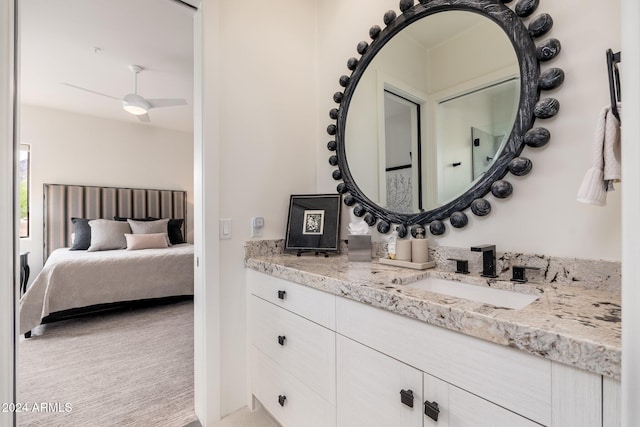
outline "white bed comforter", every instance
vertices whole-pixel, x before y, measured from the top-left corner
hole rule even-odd
[[[192,244],[180,244],[164,249],[150,249],[130,251],[124,250],[116,250],[96,252],[71,251],[67,248],[57,249],[50,255],[42,270],[20,300],[20,334],[25,333],[40,324],[42,319],[51,313],[64,310],[108,303],[193,294],[194,273]]]

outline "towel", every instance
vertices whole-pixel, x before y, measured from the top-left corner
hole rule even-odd
[[[620,122],[611,111],[610,107],[605,107],[599,115],[591,153],[592,166],[587,171],[584,177],[577,196],[579,202],[600,206],[606,206],[606,192],[614,190],[613,183],[621,180],[620,143]],[[620,105],[617,110],[620,111]]]

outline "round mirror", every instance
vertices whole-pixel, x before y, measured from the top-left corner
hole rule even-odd
[[[409,25],[390,40],[371,61],[355,89],[347,114],[345,130],[345,152],[351,174],[360,189],[371,201],[388,210],[408,214],[431,210],[447,203],[463,194],[489,169],[510,133],[516,115],[520,93],[518,59],[512,44],[502,28],[485,16],[466,11],[449,11],[429,15]]]
[[[556,89],[564,81],[564,72],[553,67],[540,74],[540,62],[552,60],[560,52],[560,43],[552,38],[535,45],[534,40],[551,30],[553,21],[547,13],[533,16],[526,27],[521,18],[532,17],[540,0],[520,0],[512,10],[506,5],[510,0],[426,0],[414,5],[414,0],[400,0],[401,15],[389,10],[384,16],[385,29],[373,25],[370,30],[371,43],[363,41],[356,46],[361,58],[349,58],[347,65],[352,74],[340,76],[339,82],[345,91],[335,93],[333,99],[340,106],[331,110],[330,117],[337,122],[328,126],[327,132],[336,138],[328,142],[328,149],[336,152],[329,159],[334,179],[342,181],[336,188],[355,214],[385,234],[395,222],[401,237],[414,225],[428,226],[431,234],[440,235],[446,232],[445,218],[457,229],[468,224],[467,209],[477,216],[488,215],[492,206],[484,196],[490,192],[497,198],[509,198],[513,188],[504,178],[506,174],[525,175],[532,169],[531,161],[519,155],[525,146],[541,147],[549,141],[550,133],[543,127],[532,128],[535,120],[553,117],[559,111],[559,102],[553,98],[540,99],[540,90]]]

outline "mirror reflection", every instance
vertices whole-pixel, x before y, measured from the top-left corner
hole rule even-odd
[[[352,98],[345,125],[345,148],[347,161],[354,180],[365,195],[375,203],[393,212],[412,213],[431,210],[460,196],[490,168],[510,134],[518,107],[520,93],[518,59],[509,38],[497,24],[482,15],[464,11],[447,11],[429,15],[408,26],[389,41],[373,59],[362,76]]]
[[[414,199],[420,203],[421,187],[421,180],[419,175],[421,171],[419,147],[421,147],[420,134],[420,104],[385,90],[384,95],[384,146],[385,172],[382,176],[385,180],[380,184],[386,186],[386,191],[381,200],[386,201],[386,208],[395,212],[406,213],[413,213]],[[413,185],[415,181],[418,193],[414,195]],[[415,155],[416,162],[415,168],[412,160]]]

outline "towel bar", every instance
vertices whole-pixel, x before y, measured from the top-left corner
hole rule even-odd
[[[619,121],[620,118],[617,106],[618,102],[621,102],[620,79],[618,64],[621,60],[621,52],[613,53],[612,49],[607,49],[606,54],[609,82],[609,86],[611,101],[611,110],[615,116]]]

